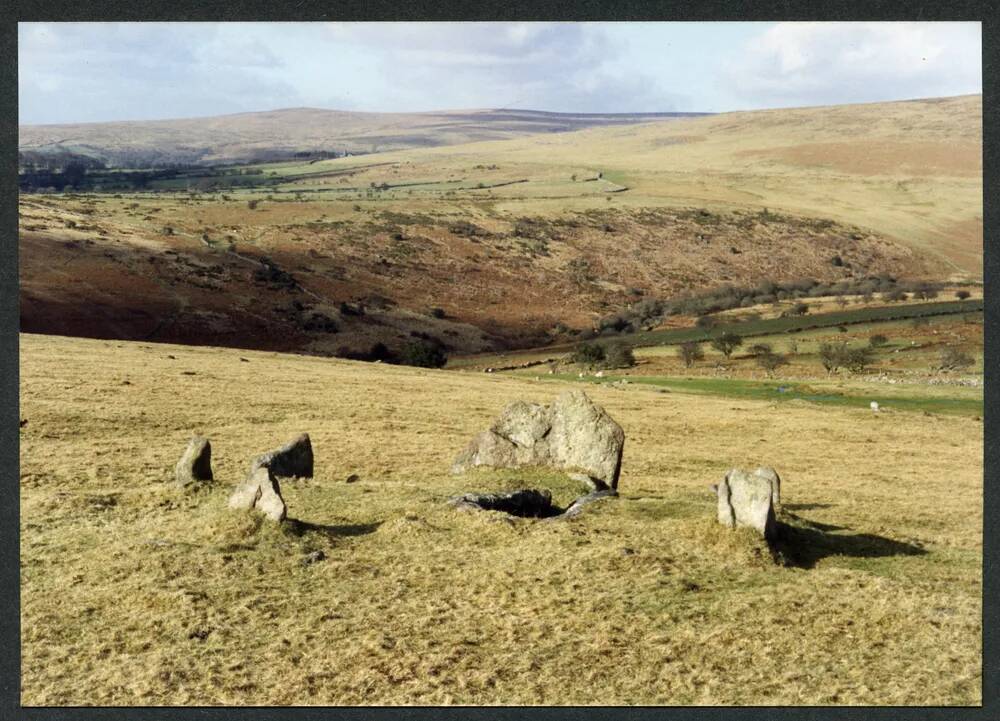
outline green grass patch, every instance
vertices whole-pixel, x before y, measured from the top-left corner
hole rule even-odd
[[[983,400],[975,398],[913,395],[908,397],[895,395],[890,398],[880,396],[876,389],[862,394],[848,393],[817,388],[805,383],[785,381],[762,381],[724,378],[689,378],[646,376],[606,376],[600,379],[589,376],[580,379],[577,375],[562,373],[543,377],[548,379],[569,380],[599,384],[624,380],[637,385],[648,385],[686,393],[701,394],[751,400],[786,402],[792,400],[803,400],[818,404],[848,407],[867,408],[874,399],[887,410],[914,411],[979,416],[983,415]]]

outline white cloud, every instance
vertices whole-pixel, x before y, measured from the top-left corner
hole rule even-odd
[[[393,88],[392,101],[412,108],[427,109],[485,107],[515,107],[575,112],[604,112],[673,109],[681,96],[662,89],[653,77],[636,67],[623,68],[614,64],[626,48],[610,39],[606,25],[598,23],[467,23],[330,23],[329,35],[340,42],[370,49],[377,48],[377,64],[384,86]]]
[[[385,111],[512,107],[574,112],[624,112],[728,109],[856,102],[981,92],[979,23],[478,23],[23,23],[19,25],[19,113],[23,123],[190,117],[300,106]]]
[[[749,41],[725,64],[723,74],[730,91],[750,107],[848,103],[936,96],[981,92],[981,36],[979,23],[892,22],[888,23],[778,23]]]
[[[206,23],[35,23],[19,25],[19,113],[24,122],[83,122],[116,119],[143,119],[189,117],[302,105],[297,89],[282,76],[282,61],[259,40],[241,37],[236,27]]]

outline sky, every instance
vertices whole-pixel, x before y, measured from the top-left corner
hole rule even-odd
[[[571,112],[614,112],[723,111],[867,102],[981,93],[981,27],[979,22],[791,23],[662,22],[610,23],[19,23],[19,119],[22,125],[195,117],[295,107],[391,112],[484,108],[513,108]]]

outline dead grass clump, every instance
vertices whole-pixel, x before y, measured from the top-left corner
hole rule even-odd
[[[205,544],[211,545],[219,549],[228,551],[240,549],[245,550],[256,548],[265,532],[266,520],[262,514],[253,512],[237,512],[223,507],[219,503],[210,508],[205,509],[191,525],[191,537]],[[274,534],[268,534],[273,538]]]
[[[767,568],[775,565],[775,558],[766,541],[752,529],[738,527],[734,529],[727,528],[718,523],[716,519],[703,517],[696,520],[688,521],[686,525],[689,533],[689,541],[706,553],[718,559],[718,562],[750,568]]]

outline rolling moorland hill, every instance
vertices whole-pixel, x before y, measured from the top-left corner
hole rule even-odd
[[[379,161],[411,162],[411,175],[422,165],[439,168],[489,160],[505,167],[511,177],[536,177],[544,169],[589,167],[603,172],[602,178],[628,190],[614,200],[630,206],[676,206],[709,204],[721,207],[766,207],[794,214],[860,225],[877,231],[931,256],[942,265],[938,272],[982,275],[982,95],[894,102],[727,113],[669,123],[652,123],[628,127],[590,129],[559,136],[544,136],[380,156]],[[493,194],[513,201],[499,208],[558,211],[568,207],[561,199],[532,198],[528,207],[514,203],[529,190],[515,186],[495,190]],[[332,169],[346,161],[328,161]]]
[[[528,134],[567,132],[595,126],[638,123],[667,118],[697,116],[702,113],[575,114],[511,109],[484,109],[415,113],[369,113],[306,108],[296,108],[210,117],[167,120],[19,126],[19,151],[39,155],[73,153],[97,159],[112,167],[148,167],[155,164],[209,164],[251,162],[288,157],[296,153],[331,152],[356,154],[512,138]]]
[[[154,181],[142,192],[21,195],[21,327],[27,331],[327,353],[364,350],[379,341],[394,348],[414,337],[437,338],[454,354],[539,345],[560,339],[560,328],[589,329],[600,317],[644,298],[674,296],[729,283],[741,285],[798,278],[852,282],[877,273],[942,280],[978,280],[982,272],[981,96],[934,100],[738,113],[327,160],[259,165],[252,176],[222,172]]]

